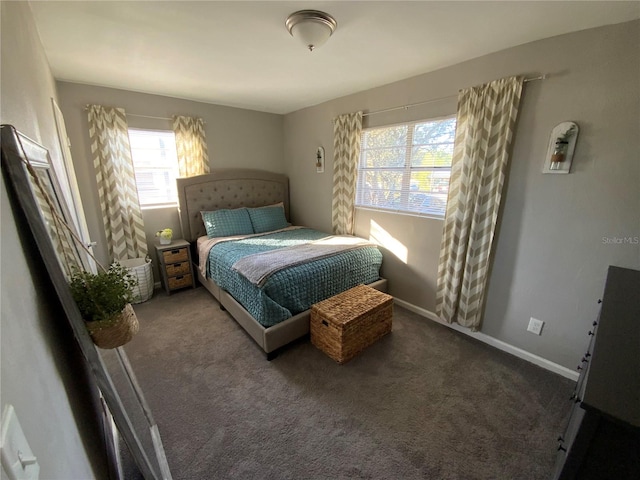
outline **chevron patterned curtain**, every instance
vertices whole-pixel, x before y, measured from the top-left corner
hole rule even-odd
[[[116,261],[147,256],[147,245],[130,150],[127,122],[124,109],[93,105],[88,108],[89,133],[100,202],[107,241],[108,252],[111,259]]]
[[[354,234],[354,209],[358,160],[359,162],[361,136],[362,132],[362,111],[354,113],[341,115],[334,119],[334,178],[332,206],[332,225],[334,234]]]
[[[73,272],[74,267],[80,268],[83,264],[73,239],[59,218],[52,213],[53,207],[57,202],[50,197],[54,190],[49,173],[40,168],[33,172],[38,178],[38,188],[33,189],[40,210],[45,221],[45,225],[48,231],[53,246],[57,254],[57,257],[64,272],[69,280]]]
[[[457,125],[449,190],[437,277],[436,312],[441,318],[450,323],[454,322],[477,331],[480,327],[485,291],[491,259],[492,246],[515,123],[523,85],[523,77],[509,77],[481,86],[460,91],[458,98]]]
[[[210,172],[209,160],[204,128],[204,122],[202,118],[183,116],[173,116],[173,127],[175,135],[180,177],[189,177]]]

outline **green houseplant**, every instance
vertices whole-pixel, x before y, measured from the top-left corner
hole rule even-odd
[[[70,282],[71,291],[94,343],[101,348],[115,348],[125,344],[137,333],[139,326],[135,313],[130,303],[133,298],[133,289],[137,284],[137,279],[128,273],[128,270],[118,263],[114,263],[108,269],[95,274],[77,269],[73,271]]]
[[[172,237],[172,233],[173,235],[172,229],[168,228],[164,229],[156,232],[155,236],[160,238],[159,239],[161,244],[167,245],[171,243]]]

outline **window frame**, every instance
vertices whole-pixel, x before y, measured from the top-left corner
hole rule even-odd
[[[369,131],[402,126],[407,127],[406,140],[404,146],[405,154],[403,167],[367,167],[363,165],[365,158],[361,147],[357,168],[356,192],[354,206],[359,209],[376,211],[443,220],[446,213],[446,196],[442,214],[414,210],[408,209],[411,184],[412,173],[429,171],[434,172],[448,172],[451,176],[451,164],[445,167],[439,166],[412,166],[412,151],[415,146],[413,142],[414,127],[419,124],[449,120],[457,120],[455,114],[441,116],[384,125],[367,127],[362,130],[361,139],[361,146],[365,144],[364,137]],[[394,208],[365,204],[362,199],[365,192],[363,185],[365,178],[364,172],[402,172],[402,185],[400,191],[400,205],[404,208]],[[454,128],[452,147],[452,156],[455,140],[455,130]],[[448,197],[449,182],[447,182],[446,195]],[[381,192],[390,192],[398,190],[386,190],[382,189]],[[430,192],[425,195],[436,193]],[[436,143],[428,145],[439,145]]]
[[[143,210],[152,209],[178,207],[178,203],[177,186],[176,189],[176,195],[174,200],[169,200],[165,202],[145,203],[144,205],[141,201],[137,177],[135,176],[140,172],[136,167],[136,163],[134,158],[133,149],[130,145],[132,163],[134,171],[134,178],[138,195],[138,200],[140,204],[140,208]],[[153,128],[129,127],[128,129],[129,141],[131,145],[131,131],[153,133],[169,134],[173,135],[176,156],[175,157],[175,164],[173,169],[172,169],[175,174],[173,180],[174,185],[176,180],[180,176],[179,171],[177,153],[177,146],[175,146],[175,133],[172,129],[164,128]]]

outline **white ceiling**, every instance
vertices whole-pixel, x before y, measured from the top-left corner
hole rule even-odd
[[[342,1],[336,2],[226,1],[127,1],[30,1],[38,29],[55,78],[62,80],[125,89],[281,114],[441,68],[506,48],[564,33],[640,18],[640,2],[581,1],[530,2]],[[326,44],[311,53],[289,35],[284,25],[287,16],[298,9],[317,9],[330,13],[338,21],[338,28]]]

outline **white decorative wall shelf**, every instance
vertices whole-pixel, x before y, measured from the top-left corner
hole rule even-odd
[[[575,122],[567,121],[559,124],[552,130],[543,169],[543,173],[554,173],[569,174],[579,131],[579,127]]]

